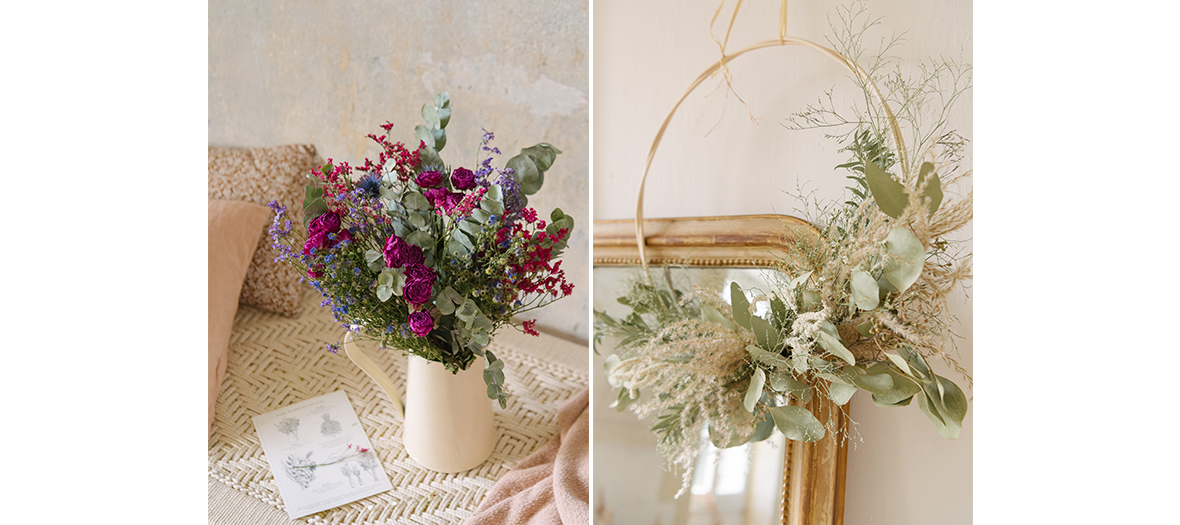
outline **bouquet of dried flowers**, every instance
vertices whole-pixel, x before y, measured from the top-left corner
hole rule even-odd
[[[473,168],[447,166],[438,154],[446,144],[445,129],[451,118],[450,95],[443,91],[421,109],[426,124],[415,127],[418,146],[413,150],[384,136],[369,135],[382,149],[376,162],[367,158],[359,168],[331,161],[308,175],[302,218],[307,226],[307,239],[296,238],[287,208],[271,202],[275,217],[269,232],[281,258],[302,270],[336,317],[353,335],[445,365],[451,371],[465,370],[479,355],[487,358],[484,375],[489,397],[506,406],[502,361],[485,349],[497,328],[512,324],[511,317],[545,306],[573,292],[557,259],[566,247],[574,219],[555,208],[546,221],[527,205],[528,197],[541,189],[545,174],[561,151],[544,142],[524,149],[499,169],[491,165],[500,150],[490,144],[495,136],[485,130],[480,146],[481,159]],[[535,319],[521,322],[522,331],[536,336]],[[337,352],[339,342],[327,346]],[[393,124],[381,126],[388,134]]]
[[[915,83],[893,76],[882,81],[903,111],[897,115],[915,130],[918,151],[908,152],[887,142],[894,118],[864,108],[848,119],[829,107],[810,107],[793,118],[800,127],[824,127],[845,122],[856,128],[840,137],[853,158],[836,168],[850,170],[851,197],[842,204],[827,207],[821,217],[808,217],[817,230],[785,247],[789,254],[777,266],[784,276],[771,293],[750,296],[733,282],[726,296],[705,289],[681,290],[671,280],[636,279],[619,301],[633,311],[620,319],[595,311],[596,344],[604,337],[618,338],[617,353],[606,357],[606,375],[612,387],[620,389],[614,407],[629,408],[641,418],[654,417],[659,451],[670,465],[682,468],[687,489],[705,436],[720,449],[768,438],[777,428],[790,440],[817,441],[830,431],[847,435],[852,429],[821,420],[803,405],[818,395],[843,407],[857,390],[869,391],[875,404],[887,407],[907,406],[914,400],[946,439],[958,437],[969,399],[954,381],[934,373],[928,360],[941,358],[970,382],[970,377],[942,347],[951,337],[947,296],[971,279],[971,254],[957,251],[948,239],[972,219],[972,195],[959,198],[942,190],[971,175],[961,168],[963,139],[945,129],[945,106],[936,124],[923,130],[917,121],[923,103],[935,96],[948,105],[970,86],[970,68],[944,61],[924,70],[927,76]],[[854,30],[845,32],[837,50],[854,60],[861,56]],[[949,95],[934,88],[941,80],[950,80]],[[868,69],[875,72],[885,63],[879,60]],[[916,167],[906,158],[924,158]],[[868,86],[858,79],[868,98]]]

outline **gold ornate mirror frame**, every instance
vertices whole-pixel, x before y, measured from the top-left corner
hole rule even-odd
[[[648,264],[688,267],[777,268],[782,257],[787,256],[782,247],[801,236],[815,234],[815,229],[802,219],[782,215],[748,215],[742,216],[644,219],[645,254]],[[842,525],[847,451],[844,440],[831,431],[818,442],[788,441],[785,453],[782,504],[782,523],[786,525]],[[635,220],[595,220],[593,234],[593,259],[595,267],[641,266],[642,262],[636,240]],[[845,426],[847,406],[842,410],[834,409],[824,396],[813,396],[811,401],[803,405],[823,422],[830,416],[838,427]]]

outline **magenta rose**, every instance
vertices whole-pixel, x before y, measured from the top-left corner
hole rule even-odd
[[[410,327],[414,334],[420,337],[425,337],[434,329],[434,320],[428,311],[420,311],[409,314],[408,321]]]
[[[418,263],[422,262],[424,258],[421,248],[405,241],[399,237],[393,235],[388,238],[383,251],[386,267],[399,268],[407,264]]]
[[[443,188],[433,188],[425,192],[424,196],[436,207],[440,206],[442,202],[444,202],[449,192]]]
[[[352,240],[352,236],[349,230],[345,229],[340,231],[332,242],[331,245],[333,248],[343,242]]]
[[[429,301],[431,296],[433,283],[431,280],[419,279],[415,279],[406,281],[403,290],[403,296],[407,302],[417,305],[423,304]]]
[[[424,171],[417,176],[416,181],[419,187],[424,188],[432,188],[442,183],[443,178],[440,172],[431,170],[433,171]]]
[[[328,233],[325,231],[319,231],[309,235],[309,236],[303,247],[302,251],[303,255],[310,255],[313,248],[318,251],[323,249],[327,244],[327,237]]]
[[[454,188],[458,190],[467,190],[472,189],[476,186],[474,173],[468,169],[460,167],[453,171],[451,177],[451,181]]]
[[[442,206],[445,212],[449,212],[456,206],[461,202],[464,196],[462,193],[453,192],[447,194],[443,203]]]
[[[340,218],[336,213],[329,211],[318,216],[311,221],[308,226],[309,233],[322,232],[336,233],[340,231],[341,225]]]
[[[419,263],[412,263],[406,265],[404,272],[407,281],[416,280],[425,280],[433,283],[436,279],[436,272],[431,268]]]

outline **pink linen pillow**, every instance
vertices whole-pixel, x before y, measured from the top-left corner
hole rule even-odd
[[[208,302],[209,320],[209,408],[208,415],[210,428],[214,419],[215,404],[226,369],[229,341],[244,279],[251,261],[255,254],[260,235],[271,220],[271,211],[265,206],[249,202],[209,199],[208,233],[209,239],[208,251],[209,295]]]
[[[250,202],[265,206],[273,200],[286,205],[292,217],[302,217],[302,203],[307,174],[314,168],[323,165],[312,144],[293,144],[267,148],[240,149],[209,147],[209,198]],[[242,286],[240,299],[241,303],[296,318],[300,314],[301,275],[293,266],[275,260],[279,253],[264,236],[259,242]],[[305,229],[301,221],[293,221],[296,235],[305,235]]]

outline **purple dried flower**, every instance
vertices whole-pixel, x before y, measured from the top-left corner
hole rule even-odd
[[[420,337],[425,337],[433,330],[435,322],[429,312],[425,311],[412,312],[408,317],[410,327],[414,334]]]
[[[309,233],[329,232],[334,233],[340,231],[341,224],[339,216],[335,212],[328,211],[315,218],[309,223],[308,228]]]
[[[383,251],[386,266],[392,268],[399,268],[407,264],[420,263],[424,259],[422,250],[417,246],[407,242],[395,235],[388,238]]]
[[[405,266],[404,274],[407,280],[427,280],[433,283],[436,279],[436,272],[431,268],[419,263],[410,263]]]
[[[424,171],[418,175],[416,181],[418,186],[422,188],[432,188],[442,183],[443,177],[441,173],[437,171],[432,170],[430,171]]]
[[[467,190],[476,188],[475,175],[471,170],[460,167],[453,171],[450,179],[455,190]]]
[[[523,209],[523,204],[520,197],[520,189],[518,183],[510,170],[502,172],[496,183],[501,187],[504,207],[511,214],[519,212]]]
[[[403,291],[403,296],[407,302],[417,305],[423,304],[430,300],[432,293],[433,280],[414,279],[406,282]]]

